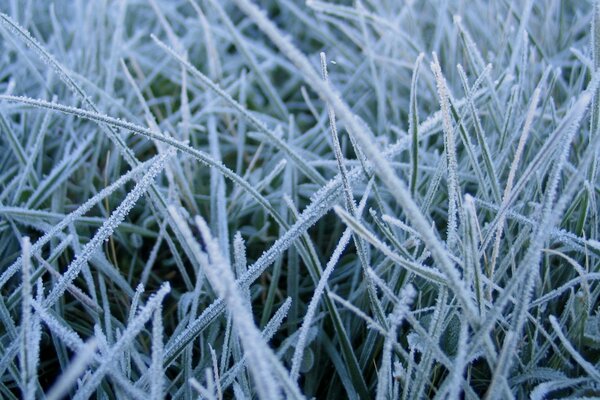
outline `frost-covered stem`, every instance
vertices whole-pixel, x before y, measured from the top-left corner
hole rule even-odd
[[[152,354],[151,375],[151,387],[150,400],[160,400],[164,398],[164,383],[163,360],[163,334],[162,311],[162,307],[160,304],[154,311],[152,319]]]
[[[377,400],[384,400],[391,396],[392,390],[392,374],[393,344],[397,342],[397,329],[409,311],[409,306],[411,305],[416,294],[414,287],[410,283],[402,289],[399,299],[394,299],[394,310],[389,316],[389,329],[386,333],[382,355],[382,361],[378,376],[378,381],[376,397]],[[374,271],[370,270],[369,273],[374,275]]]
[[[442,114],[442,123],[444,135],[445,153],[447,158],[448,174],[448,204],[447,247],[451,250],[458,240],[458,208],[460,204],[460,189],[458,179],[458,165],[456,153],[456,147],[455,132],[451,118],[448,88],[444,77],[436,54],[434,52],[431,68],[435,77],[436,83]]]
[[[346,247],[352,235],[352,229],[346,228],[333,253],[315,289],[305,315],[303,321],[295,348],[292,360],[292,366],[290,372],[290,377],[293,381],[297,381],[301,365],[310,327],[312,324],[322,294],[326,288],[327,282],[343,251]]]
[[[88,367],[88,366],[93,359],[97,346],[97,342],[95,339],[91,339],[78,350],[75,357],[66,370],[60,375],[59,379],[55,382],[46,396],[46,400],[59,400],[65,397],[72,386],[80,376]]]
[[[464,209],[464,214],[466,218],[465,224],[465,231],[468,235],[465,239],[465,266],[468,270],[464,273],[473,279],[473,285],[474,289],[480,316],[484,316],[485,312],[484,283],[480,262],[479,251],[479,237],[480,233],[477,218],[477,214],[473,197],[467,194],[463,205]],[[469,278],[466,278],[468,283]]]
[[[238,278],[244,275],[247,271],[247,265],[246,250],[244,240],[240,232],[239,231],[235,233],[233,246],[234,254],[234,267],[236,275]],[[244,285],[241,289],[243,293],[243,298],[246,299],[248,309],[250,309],[251,294],[248,286]]]
[[[155,159],[149,161],[141,164],[124,174],[118,179],[110,185],[100,191],[92,198],[88,200],[68,215],[55,225],[34,243],[31,247],[31,254],[37,254],[42,248],[46,244],[60,232],[72,223],[78,218],[82,216],[105,198],[111,194],[132,178],[148,167]],[[0,288],[22,267],[23,258],[19,257],[16,261],[7,268],[0,276]]]
[[[261,333],[264,341],[269,342],[273,337],[277,331],[279,329],[289,310],[292,302],[291,297],[288,297],[284,303],[280,307],[275,314],[267,324]],[[246,355],[242,355],[237,363],[224,375],[223,375],[219,384],[224,391],[235,382],[234,381],[241,372],[242,368],[245,366],[247,359]]]
[[[418,139],[419,118],[417,106],[417,85],[421,63],[424,57],[424,53],[420,53],[414,65],[411,83],[409,111],[409,126],[408,131],[411,138],[411,167],[410,190],[413,197],[415,196],[418,177],[418,160],[419,138]]]
[[[325,101],[329,103],[345,124],[348,131],[354,137],[369,161],[374,165],[374,171],[389,188],[390,192],[402,207],[407,217],[422,236],[425,243],[429,248],[439,267],[447,277],[454,294],[458,298],[470,321],[475,324],[477,320],[474,304],[454,264],[449,257],[448,252],[411,196],[406,184],[398,177],[390,164],[381,154],[381,150],[374,144],[373,135],[367,125],[354,114],[346,103],[342,101],[334,89],[329,83],[322,81],[305,55],[300,52],[291,42],[260,9],[249,0],[234,0],[237,5],[246,13],[271,40],[292,62],[299,70],[305,80],[318,94]]]
[[[211,210],[211,223],[214,230],[216,230],[219,243],[225,258],[229,263],[229,239],[227,215],[227,203],[225,181],[223,176],[217,169],[211,169],[210,182],[211,194],[210,198]],[[222,162],[216,123],[214,116],[210,116],[208,122],[208,136],[210,153],[217,162]]]
[[[80,388],[74,398],[76,400],[81,400],[89,398],[113,365],[120,356],[122,352],[139,333],[143,329],[145,324],[152,316],[154,312],[161,304],[163,299],[171,290],[168,282],[161,286],[157,293],[150,298],[145,306],[141,309],[137,315],[131,322],[121,336],[103,357],[101,363],[91,376]]]
[[[600,372],[596,366],[583,358],[583,357],[573,346],[565,335],[561,328],[560,324],[555,316],[551,315],[549,318],[552,327],[563,345],[575,360],[591,378],[595,380],[597,384],[600,384]]]
[[[212,363],[212,373],[214,385],[216,388],[216,396],[218,400],[223,400],[222,387],[221,389],[219,371],[217,357],[216,353],[214,349],[210,344],[209,346]]]
[[[19,362],[21,375],[21,388],[24,400],[31,400],[35,398],[35,383],[32,379],[34,374],[32,370],[30,353],[38,345],[32,342],[32,313],[31,306],[32,298],[30,278],[31,274],[31,245],[29,237],[23,237],[21,245],[23,262],[22,265],[22,303],[21,301],[22,313],[21,330],[22,334],[21,349],[19,358]]]
[[[241,296],[232,271],[223,257],[217,243],[213,238],[206,224],[202,218],[196,216],[196,223],[206,244],[209,257],[210,265],[205,265],[205,274],[216,292],[223,298],[229,309],[233,318],[235,328],[242,343],[245,352],[249,360],[250,371],[254,379],[259,397],[263,399],[280,399],[280,386],[276,383],[267,354],[272,352],[264,342],[245,304],[244,300]]]
[[[163,168],[166,160],[171,154],[171,152],[166,152],[153,162],[148,171],[136,185],[132,191],[127,195],[123,201],[105,222],[90,241],[83,248],[81,253],[76,256],[75,260],[71,263],[62,277],[56,284],[44,302],[45,307],[49,307],[55,303],[64,293],[67,287],[78,275],[82,267],[92,256],[98,247],[111,236],[115,229],[117,228],[140,198],[154,181],[154,179]]]
[[[347,172],[338,135],[335,112],[331,106],[327,105],[333,148],[339,172],[341,177],[344,190],[345,204],[346,209],[349,213],[357,218],[361,218],[358,214],[352,192],[352,188],[349,183]],[[383,310],[379,303],[374,286],[370,278],[366,273],[369,266],[365,241],[353,232],[352,236],[363,270],[363,274],[367,289],[367,293],[370,301],[370,305],[377,318],[382,325],[387,325]],[[329,83],[327,67],[327,61],[325,53],[321,52],[320,56],[323,82]]]
[[[541,92],[540,88],[536,88],[532,97],[526,118],[510,169],[502,201],[501,208],[506,208],[509,200],[518,166],[527,141]],[[494,280],[494,274],[496,261],[498,257],[502,234],[506,217],[506,211],[500,217],[497,226],[495,236],[495,240],[490,263],[489,278],[493,283]],[[488,291],[488,299],[491,299],[492,284]]]
[[[467,352],[469,328],[465,321],[461,319],[460,324],[460,329],[457,348],[457,352],[454,361],[453,369],[449,378],[449,392],[448,399],[455,399],[460,398],[462,383],[463,385],[463,375],[467,362],[466,358]]]

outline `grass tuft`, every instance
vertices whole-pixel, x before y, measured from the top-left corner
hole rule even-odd
[[[46,399],[339,398],[415,399],[600,398],[600,200],[600,0],[382,1],[196,0],[8,1],[0,3],[0,399]]]

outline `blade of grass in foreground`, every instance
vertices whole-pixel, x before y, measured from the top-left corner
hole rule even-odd
[[[240,295],[231,268],[226,263],[216,242],[212,237],[204,221],[197,216],[196,223],[201,233],[207,248],[208,254],[204,253],[193,239],[192,233],[177,212],[172,206],[169,210],[175,220],[185,234],[185,238],[190,241],[189,245],[193,250],[208,279],[215,290],[225,302],[231,313],[237,333],[243,345],[244,351],[249,360],[248,367],[253,377],[260,398],[280,399],[280,386],[276,381],[269,361],[265,355],[271,351],[263,341],[260,333],[252,320],[244,301]]]

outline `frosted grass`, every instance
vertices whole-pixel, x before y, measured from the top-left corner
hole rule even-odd
[[[265,399],[288,398],[412,399],[591,398],[599,395],[600,304],[598,167],[600,116],[600,1],[484,1],[360,2],[213,0],[138,0],[107,2],[12,0],[0,5],[0,360],[0,398]]]
[[[225,261],[218,245],[211,235],[205,222],[197,216],[196,223],[201,233],[207,247],[208,254],[204,253],[194,241],[191,232],[173,207],[170,211],[189,241],[204,270],[204,272],[214,288],[227,304],[234,319],[234,323],[239,336],[251,364],[250,370],[253,376],[259,395],[265,398],[280,398],[279,386],[274,382],[274,377],[269,363],[265,357],[264,350],[265,346],[259,332],[252,321],[244,317],[235,317],[247,315],[243,299],[238,293],[231,267]]]
[[[110,236],[131,210],[137,201],[144,193],[157,175],[162,169],[169,153],[167,153],[156,160],[150,167],[148,171],[136,185],[98,231],[90,241],[82,248],[81,252],[69,266],[66,271],[46,298],[45,301],[46,306],[51,306],[60,298],[66,289],[66,286],[74,280],[79,273],[84,263],[86,263],[96,250],[101,243],[107,241]]]

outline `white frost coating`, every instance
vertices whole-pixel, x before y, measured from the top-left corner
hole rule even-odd
[[[280,307],[266,325],[261,334],[265,342],[269,342],[281,326],[288,312],[292,302],[292,300],[289,296],[284,303]],[[244,354],[238,363],[231,368],[226,374],[222,376],[220,384],[223,390],[227,389],[234,381],[246,363],[247,359],[246,355]]]
[[[466,363],[468,332],[468,326],[464,320],[460,324],[460,329],[457,348],[457,353],[453,361],[453,370],[448,378],[449,384],[449,391],[448,398],[459,398],[461,393],[463,382],[463,376]]]
[[[327,282],[342,253],[346,247],[352,235],[352,229],[346,228],[335,249],[321,277],[312,297],[305,315],[293,356],[292,361],[292,367],[290,371],[290,378],[295,381],[298,379],[304,351],[307,340],[308,333],[310,328],[320,300],[323,292],[326,288]]]
[[[39,315],[42,321],[49,327],[51,331],[59,337],[61,341],[71,349],[79,349],[84,343],[83,341],[76,332],[65,326],[51,314],[40,304],[35,300],[32,305],[37,315]]]
[[[59,379],[55,382],[46,396],[46,400],[58,400],[64,398],[75,382],[88,367],[88,366],[93,359],[97,346],[96,340],[91,339],[83,345],[77,353],[75,357],[66,370],[61,375]]]
[[[21,304],[22,312],[21,330],[22,334],[22,340],[20,350],[19,361],[21,376],[21,387],[23,398],[29,400],[35,398],[35,376],[30,353],[37,347],[37,343],[32,342],[34,338],[31,331],[32,325],[32,319],[31,304],[33,300],[30,281],[31,269],[31,245],[29,237],[22,238],[22,256],[24,260],[22,270],[22,300]]]
[[[106,374],[117,360],[123,350],[135,337],[144,328],[144,324],[151,318],[155,310],[160,307],[163,299],[170,291],[170,287],[169,283],[164,283],[155,295],[154,294],[127,327],[121,336],[102,359],[101,363],[91,376],[80,388],[73,399],[80,400],[89,398]]]
[[[140,282],[142,286],[146,284],[150,275],[151,270],[154,264],[159,253],[159,250],[164,238],[166,229],[166,221],[163,221],[160,226],[158,237],[153,247],[142,271]]]
[[[418,175],[418,154],[419,142],[418,138],[419,130],[419,115],[417,107],[417,85],[421,63],[424,57],[424,53],[421,52],[417,58],[414,65],[411,83],[410,94],[408,124],[408,132],[412,140],[411,143],[411,169],[412,167],[410,182],[410,186],[411,194],[414,196],[416,190]]]
[[[413,301],[417,291],[409,284],[403,288],[398,302],[394,305],[394,309],[389,317],[390,327],[385,337],[382,355],[382,360],[378,375],[378,382],[376,396],[376,400],[384,400],[388,398],[392,395],[393,376],[392,364],[393,354],[392,356],[393,345],[396,341],[397,329],[402,322],[406,314],[410,312],[409,308]],[[374,274],[373,270],[369,270],[369,275]]]
[[[259,8],[248,0],[234,0],[237,5],[249,16],[270,39],[296,66],[302,74],[305,80],[319,95],[323,100],[328,102],[345,124],[351,136],[357,140],[368,159],[375,166],[374,171],[389,188],[394,197],[403,208],[417,231],[421,233],[424,241],[430,249],[433,256],[439,263],[439,267],[448,279],[448,283],[466,311],[468,317],[471,321],[476,322],[476,313],[472,299],[466,295],[467,291],[459,275],[444,246],[431,227],[413,199],[405,183],[399,179],[389,162],[381,156],[381,152],[373,142],[373,136],[369,129],[351,110],[348,105],[344,103],[330,84],[321,80],[306,57],[291,42]]]
[[[128,323],[130,323],[135,316],[136,313],[138,309],[140,298],[143,294],[145,290],[144,286],[143,284],[139,284],[136,288],[134,295],[131,302],[131,305],[128,317]]]
[[[150,367],[151,371],[151,385],[150,400],[160,400],[164,398],[164,382],[163,359],[163,349],[164,351],[163,336],[162,307],[160,304],[154,311],[152,319],[152,362]]]
[[[344,250],[348,244],[353,231],[349,228],[347,228],[338,242],[315,289],[305,315],[303,321],[295,348],[292,360],[292,366],[290,372],[290,378],[294,381],[298,380],[300,369],[309,332],[320,301],[323,294],[327,287],[328,280],[339,260]],[[370,193],[367,189],[360,203],[358,208],[353,210],[356,215],[360,215],[363,211]],[[343,177],[346,175],[341,168],[340,173]]]
[[[595,380],[597,384],[600,383],[600,373],[595,365],[584,359],[582,355],[575,349],[563,332],[560,324],[555,316],[551,315],[550,314],[549,319],[553,329],[559,338],[561,342],[565,348],[573,358],[586,372],[589,376]]]
[[[184,66],[186,67],[191,74],[202,82],[202,84],[224,99],[228,103],[243,117],[261,132],[267,136],[272,142],[276,146],[290,157],[294,164],[316,183],[322,185],[326,182],[317,171],[307,163],[274,132],[267,127],[263,122],[259,120],[221,88],[182,57],[157,38],[152,35],[152,39],[164,50]]]
[[[457,68],[465,93],[467,93],[466,99],[473,123],[478,145],[483,159],[489,181],[489,185],[484,176],[478,161],[477,152],[478,149],[474,146],[464,126],[464,120],[466,116],[466,111],[460,116],[460,129],[463,133],[462,138],[473,168],[474,168],[479,182],[482,187],[492,192],[492,196],[496,201],[500,202],[500,185],[498,181],[498,177],[491,154],[486,136],[477,107],[473,98],[473,94],[481,84],[485,78],[489,78],[489,74],[491,69],[491,64],[487,65],[479,77],[477,78],[472,87],[469,87],[467,75],[460,63]]]
[[[458,209],[460,202],[460,188],[458,180],[458,168],[456,150],[455,130],[452,124],[452,120],[450,112],[449,94],[446,82],[441,70],[436,53],[432,54],[434,60],[431,64],[431,68],[435,77],[437,89],[441,107],[444,136],[445,151],[447,159],[448,171],[448,200],[449,204],[448,209],[447,244],[448,248],[452,249],[455,245],[458,239]]]
[[[232,271],[223,257],[217,243],[210,233],[208,227],[202,218],[197,216],[195,220],[205,242],[210,261],[210,265],[204,271],[211,285],[224,300],[233,318],[234,325],[249,361],[248,367],[255,382],[257,391],[260,398],[269,399],[281,398],[280,387],[276,382],[268,355],[272,352],[264,342],[259,331],[256,327],[245,305],[245,301],[241,296]]]
[[[71,283],[78,275],[82,267],[90,258],[99,246],[111,236],[113,232],[125,218],[141,196],[145,193],[149,186],[153,183],[154,179],[163,168],[166,160],[171,154],[166,152],[153,162],[148,171],[136,185],[134,188],[101,227],[90,241],[84,247],[81,252],[69,266],[61,279],[56,284],[45,300],[44,306],[49,307],[55,303],[62,295],[66,289],[67,285]]]
[[[234,237],[233,249],[234,253],[234,267],[236,276],[238,279],[244,275],[247,271],[247,264],[246,251],[245,244],[240,232],[238,230]],[[239,288],[243,291],[243,297],[247,304],[248,310],[251,310],[251,296],[249,286],[243,285]]]
[[[511,164],[502,200],[501,209],[507,209],[508,204],[518,166],[528,138],[541,93],[541,91],[538,87],[533,94],[522,131],[513,160]],[[490,274],[489,278],[493,281],[496,261],[497,259],[506,216],[506,211],[501,214],[496,230],[490,270]]]
[[[117,180],[110,185],[103,189],[68,215],[40,238],[31,246],[31,254],[38,254],[42,247],[46,244],[59,232],[60,232],[68,226],[73,223],[73,221],[82,216],[96,205],[139,173],[155,160],[153,159],[134,168],[123,175]],[[0,288],[2,288],[6,283],[22,265],[22,258],[20,257],[4,271],[0,277]]]
[[[447,285],[444,275],[435,269],[404,258],[394,252],[384,243],[374,235],[361,223],[338,206],[334,206],[334,210],[342,219],[342,220],[358,234],[373,245],[384,254],[392,260],[424,278],[443,285]]]
[[[211,223],[217,233],[217,237],[224,256],[226,261],[230,263],[229,246],[229,236],[227,214],[227,202],[225,182],[223,175],[213,168],[211,169],[210,190]],[[210,117],[208,123],[208,136],[210,153],[217,162],[222,162],[219,140],[215,117]]]
[[[212,346],[209,345],[210,354],[211,354],[212,365],[213,369],[212,370],[214,386],[216,386],[217,397],[218,399],[222,399],[223,398],[222,389],[220,383],[218,364],[217,357],[216,353]],[[208,370],[207,373],[208,375]]]

